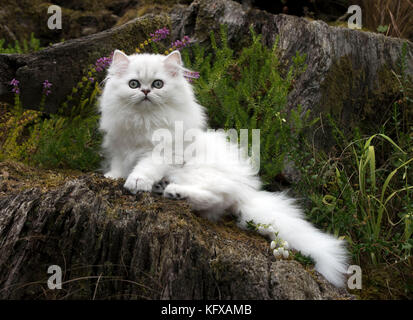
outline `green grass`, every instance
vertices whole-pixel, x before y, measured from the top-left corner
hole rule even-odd
[[[404,48],[401,57],[399,73],[394,72],[394,80],[400,84],[400,93],[392,104],[393,116],[380,126],[379,134],[372,132],[367,128],[356,128],[353,136],[346,136],[331,117],[327,117],[336,141],[335,151],[329,153],[313,152],[310,144],[291,154],[301,172],[302,180],[295,187],[307,200],[307,214],[317,225],[337,235],[343,235],[348,242],[353,262],[361,266],[366,277],[367,288],[359,294],[364,298],[401,298],[412,297],[413,278],[411,272],[413,268],[412,254],[413,242],[413,189],[412,182],[413,148],[412,103],[413,89],[412,80],[406,72],[406,53]]]

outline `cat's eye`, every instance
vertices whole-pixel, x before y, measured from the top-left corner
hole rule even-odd
[[[162,80],[154,80],[152,84],[152,87],[157,88],[155,89],[159,89],[162,88],[164,84]]]
[[[139,88],[140,86],[140,84],[138,80],[130,80],[129,83],[129,87],[133,89]]]

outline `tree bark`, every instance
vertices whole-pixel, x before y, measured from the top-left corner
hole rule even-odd
[[[293,259],[276,261],[270,251],[268,241],[252,232],[240,231],[230,219],[214,224],[192,213],[185,202],[169,200],[146,193],[136,196],[128,194],[122,187],[122,181],[111,181],[97,174],[72,174],[34,169],[18,164],[9,162],[0,164],[0,299],[348,299],[352,297],[345,291],[336,289],[311,268],[305,268]],[[48,269],[52,265],[58,265],[62,271],[62,289],[50,290],[47,285]]]

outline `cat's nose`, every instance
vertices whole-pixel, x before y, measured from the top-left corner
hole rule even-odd
[[[151,90],[145,89],[140,90],[146,95],[148,95],[148,94],[150,91]]]

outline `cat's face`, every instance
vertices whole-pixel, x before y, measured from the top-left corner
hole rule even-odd
[[[115,96],[121,103],[122,107],[127,108],[133,108],[137,110],[152,110],[158,107],[167,106],[178,103],[182,85],[186,82],[183,77],[181,70],[182,65],[180,53],[176,51],[167,56],[150,54],[137,54],[129,56],[117,50],[114,52],[112,64],[109,69],[109,78],[106,89],[110,90],[110,94]]]

